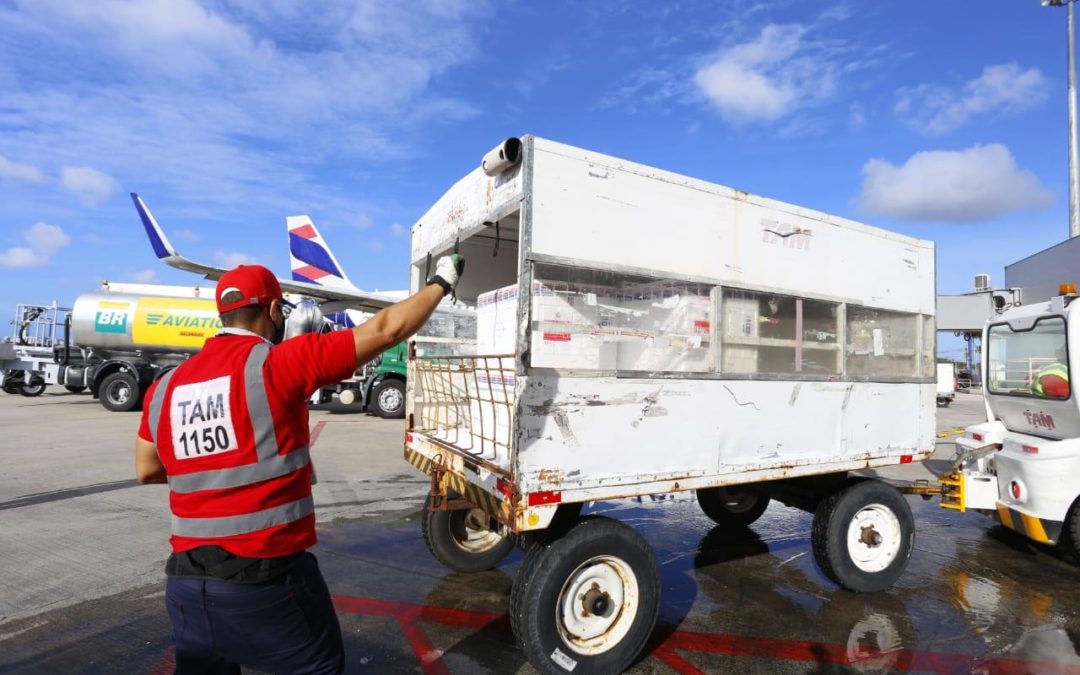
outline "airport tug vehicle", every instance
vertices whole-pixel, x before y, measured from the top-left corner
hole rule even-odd
[[[476,309],[476,339],[415,339],[410,346],[404,457],[432,480],[422,519],[423,537],[437,560],[462,573],[493,568],[517,545],[527,551],[513,585],[509,613],[518,644],[542,673],[615,673],[630,666],[653,630],[660,603],[659,567],[649,544],[635,529],[614,519],[580,514],[588,502],[693,490],[704,513],[723,528],[746,528],[775,500],[812,512],[812,551],[824,574],[851,591],[880,591],[899,578],[912,552],[914,529],[908,502],[892,485],[848,472],[925,460],[934,452],[936,403],[934,250],[933,243],[532,136],[505,140],[454,186],[412,228],[411,289],[424,285],[433,258],[458,250],[469,262],[456,299]]]
[[[1080,401],[1071,385],[1071,363],[1077,363],[1080,343],[1080,308],[1074,284],[1062,284],[1059,295],[1047,301],[1014,307],[989,320],[983,332],[982,371],[987,422],[968,427],[957,440],[957,453],[951,468],[941,478],[942,506],[960,511],[974,510],[993,517],[1004,526],[1040,543],[1060,545],[1080,558]]]

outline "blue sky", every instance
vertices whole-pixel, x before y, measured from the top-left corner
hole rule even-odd
[[[469,0],[337,3],[183,0],[0,0],[0,309],[22,302],[70,302],[103,280],[191,283],[197,279],[156,262],[126,193],[138,191],[189,257],[224,264],[256,260],[287,276],[285,215],[311,214],[351,278],[366,289],[402,288],[407,280],[408,227],[489,149],[505,136],[531,133],[937,241],[939,293],[964,293],[981,271],[1003,283],[1003,266],[1067,237],[1065,12],[1030,0],[872,2],[799,0],[525,2]]]

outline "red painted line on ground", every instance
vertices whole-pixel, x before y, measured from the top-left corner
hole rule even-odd
[[[319,421],[312,430],[310,434],[309,448],[314,447],[315,444],[321,432],[328,422],[325,421]]]
[[[1036,672],[1078,675],[1080,668],[1063,664],[990,657],[977,657],[951,653],[904,650],[882,653],[849,654],[847,645],[783,639],[749,637],[730,634],[676,630],[664,637],[654,636],[651,653],[681,675],[698,675],[701,671],[675,651],[692,652],[869,667],[885,667],[891,670],[942,673],[971,672],[977,668],[1000,675]],[[439,651],[435,649],[417,624],[424,621],[462,628],[482,629],[497,624],[507,625],[507,617],[501,614],[420,605],[352,596],[334,595],[333,600],[337,611],[353,614],[393,618],[399,623],[425,674],[438,675],[448,672]]]
[[[172,675],[175,671],[176,667],[175,660],[175,646],[170,645],[162,654],[157,663],[150,669],[150,675]]]
[[[658,658],[680,675],[705,675],[705,673],[671,649],[665,647],[661,647],[652,651],[652,655]]]

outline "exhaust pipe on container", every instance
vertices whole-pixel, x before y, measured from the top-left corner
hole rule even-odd
[[[493,177],[520,163],[522,155],[522,142],[519,138],[511,137],[501,143],[486,154],[482,159],[481,167],[486,175]]]

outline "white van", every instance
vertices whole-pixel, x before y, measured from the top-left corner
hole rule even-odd
[[[950,363],[937,363],[937,376],[936,399],[938,407],[946,407],[954,400],[957,384],[954,364]]]

